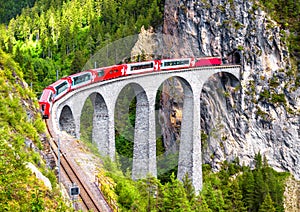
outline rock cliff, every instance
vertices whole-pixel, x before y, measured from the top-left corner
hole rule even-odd
[[[164,33],[158,35],[151,31],[143,31],[141,35],[145,41],[136,43],[139,49],[147,52],[147,44],[151,43],[151,54],[162,54],[167,57],[200,56],[221,56],[224,63],[240,63],[242,67],[241,78],[239,82],[226,74],[212,76],[210,81],[206,82],[201,97],[202,157],[203,163],[210,163],[214,169],[218,170],[220,162],[238,157],[241,164],[253,166],[254,155],[259,152],[266,156],[270,165],[277,170],[290,171],[298,180],[300,176],[300,119],[299,115],[300,109],[300,91],[299,84],[296,80],[297,72],[291,64],[285,36],[290,32],[284,30],[263,11],[260,6],[252,1],[232,0],[233,1],[213,0],[196,1],[192,0],[166,0],[165,7],[164,23],[161,31]],[[180,130],[176,129],[180,123],[180,117],[173,117],[169,118],[172,111],[180,110],[180,98],[171,104],[166,100],[175,100],[166,94],[163,101],[168,103],[162,105],[160,112],[161,119],[175,120],[175,125],[167,121],[161,122],[165,148],[172,145],[179,137]],[[163,92],[170,90],[170,81],[164,84]],[[152,49],[154,45],[158,46],[156,52]],[[145,38],[149,39],[146,43]]]
[[[212,164],[215,169],[219,169],[219,162],[226,160],[232,160],[237,156],[242,164],[253,166],[253,156],[260,151],[267,158],[269,163],[273,168],[292,172],[296,178],[300,179],[300,119],[299,115],[300,103],[300,88],[295,80],[297,71],[291,67],[285,36],[289,32],[283,30],[256,4],[251,1],[236,0],[232,1],[220,1],[214,0],[197,1],[189,0],[175,1],[167,0],[165,6],[165,16],[163,30],[164,34],[171,35],[187,45],[185,51],[175,50],[177,56],[204,55],[208,56],[213,55],[222,57],[224,63],[240,62],[242,66],[240,84],[229,76],[214,76],[204,86],[201,98],[201,117],[203,162]],[[174,43],[178,42],[173,38]],[[169,49],[174,48],[174,44]]]
[[[213,0],[196,1],[192,0],[166,0],[165,7],[164,23],[160,33],[154,33],[152,29],[148,31],[143,30],[136,45],[135,50],[165,57],[204,56],[221,56],[224,64],[229,63],[240,63],[242,71],[240,82],[225,74],[214,76],[204,85],[201,98],[202,157],[203,163],[210,163],[215,170],[219,169],[220,162],[238,157],[241,164],[253,166],[254,155],[259,152],[267,157],[270,166],[279,171],[290,171],[298,180],[300,176],[300,89],[296,83],[297,70],[291,64],[285,36],[289,32],[284,30],[263,11],[260,6],[252,1],[232,0],[233,1]],[[161,122],[165,149],[180,139],[178,127],[181,117],[172,116],[172,111],[179,111],[182,99],[169,95],[162,95],[163,99],[159,114]],[[166,82],[163,86],[163,91],[169,90],[175,87],[174,93],[180,89],[173,82]]]

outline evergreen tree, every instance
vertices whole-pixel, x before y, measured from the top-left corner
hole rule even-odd
[[[254,198],[254,194],[255,184],[254,177],[252,171],[248,168],[244,173],[242,177],[241,176],[242,180],[241,180],[243,195],[243,201],[248,212],[249,211],[253,211],[255,202]]]
[[[222,195],[222,191],[213,187],[211,182],[209,181],[204,184],[201,194],[202,195],[205,197],[205,200],[209,208],[213,211],[219,211],[223,210],[224,206],[224,200]]]
[[[190,211],[190,207],[188,201],[184,188],[182,184],[179,180],[175,179],[175,177],[174,173],[173,173],[170,178],[170,182],[166,183],[163,187],[163,193],[164,211],[179,210],[186,211]]]
[[[268,192],[263,202],[259,208],[259,210],[257,211],[262,212],[275,212],[276,210],[274,206],[273,202],[269,193]]]
[[[245,209],[243,199],[242,190],[241,190],[237,181],[238,180],[233,180],[228,190],[229,190],[228,196],[226,198],[227,202],[226,200],[225,205],[230,206],[230,207],[225,208],[228,209],[230,211],[234,211],[238,212],[241,211],[245,211]]]
[[[254,158],[255,162],[255,168],[257,169],[261,169],[263,167],[262,160],[262,156],[260,152],[258,152],[255,156]]]
[[[193,206],[192,204],[192,211],[207,212],[213,212],[209,207],[206,201],[204,196],[203,195],[199,195],[198,199],[197,200],[194,204]]]
[[[254,192],[254,197],[255,203],[254,207],[257,211],[258,209],[262,203],[266,195],[269,191],[268,186],[266,183],[261,169],[256,169],[254,172],[255,185]]]
[[[82,69],[84,66],[86,62],[86,58],[84,56],[84,52],[82,51],[76,51],[74,57],[74,58],[71,64],[70,69],[71,69],[70,74],[74,74],[82,71]]]
[[[192,184],[192,182],[189,177],[187,173],[186,173],[183,179],[183,184],[187,198],[190,203],[190,204],[194,204],[193,203],[195,200],[196,195],[195,194],[195,190]]]

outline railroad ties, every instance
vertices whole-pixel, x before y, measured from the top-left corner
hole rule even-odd
[[[103,196],[103,195],[99,189],[97,189],[99,193],[99,195],[102,195],[101,199],[104,200],[100,202],[96,200],[100,199],[96,197],[94,193],[90,191],[91,188],[89,187],[85,181],[86,179],[81,175],[78,173],[82,170],[77,170],[78,168],[77,169],[69,158],[64,154],[60,153],[60,173],[63,177],[64,175],[64,180],[65,182],[69,182],[69,184],[78,186],[80,192],[79,196],[80,200],[76,202],[79,203],[81,207],[80,209],[84,211],[95,211],[93,212],[100,211],[113,211]],[[58,139],[54,138],[53,134],[47,122],[46,121],[49,134],[51,135],[50,144],[52,150],[54,154],[56,162],[58,161],[58,144],[56,140]],[[104,202],[105,204],[102,203]]]

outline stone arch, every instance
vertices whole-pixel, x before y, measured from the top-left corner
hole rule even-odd
[[[233,128],[243,130],[242,123],[245,123],[239,117],[235,116],[236,112],[241,110],[240,105],[241,100],[240,83],[239,79],[234,74],[226,72],[218,72],[209,77],[203,85],[200,95],[200,113],[202,153],[202,159],[204,163],[212,164],[212,168],[215,170],[219,169],[220,163],[224,160],[233,161],[236,155],[230,154],[230,150],[227,146],[230,140],[234,140],[235,135],[231,134]]]
[[[177,175],[179,179],[182,179],[186,172],[191,176],[192,169],[191,164],[192,166],[193,134],[193,122],[189,121],[192,120],[194,115],[194,96],[192,87],[187,80],[181,77],[175,76],[165,80],[158,89],[157,94],[161,92],[160,102],[163,106],[163,108],[155,107],[158,111],[156,122],[160,122],[162,128],[163,134],[168,133],[172,133],[172,135],[163,136],[165,153],[158,156],[157,161],[158,169],[158,173],[162,175],[160,166],[163,166],[165,171],[176,171],[176,167],[166,167],[166,161],[172,160],[176,159],[176,154],[178,154]],[[170,166],[174,166],[174,163],[170,164]],[[156,96],[156,100],[160,97]],[[174,132],[170,132],[173,128]],[[181,143],[178,145],[178,140]]]
[[[76,127],[74,117],[71,108],[67,105],[65,106],[64,106],[61,112],[59,119],[59,126],[60,130],[65,131],[69,134],[73,136],[76,136]]]
[[[126,89],[131,88],[133,92],[128,97],[129,102],[135,104],[135,119],[134,123],[130,123],[125,126],[127,131],[129,130],[133,134],[133,138],[125,131],[125,138],[126,142],[133,142],[132,169],[132,179],[138,179],[146,177],[149,172],[149,103],[147,95],[143,87],[136,83],[129,83],[124,86],[118,95],[118,99],[119,99],[121,95],[126,98],[126,96],[122,95]],[[117,100],[115,108],[115,119],[122,115],[123,111],[130,113],[129,109],[125,108],[119,108],[123,106],[119,105]],[[124,129],[120,129],[117,123],[115,124],[116,132],[120,133]],[[126,105],[122,105],[126,107]]]
[[[91,94],[88,98],[90,98],[93,107],[92,124],[92,142],[96,144],[100,153],[105,156],[109,154],[108,150],[109,148],[109,131],[108,133],[109,126],[108,109],[105,101],[102,95],[96,92]]]

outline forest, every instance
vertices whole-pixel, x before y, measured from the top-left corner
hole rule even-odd
[[[103,191],[104,195],[109,199],[113,199],[118,204],[120,211],[203,211],[207,212],[224,211],[252,211],[267,212],[284,211],[283,203],[284,181],[291,175],[288,173],[279,173],[273,170],[267,163],[265,158],[259,152],[255,157],[255,169],[252,170],[248,167],[239,165],[238,159],[230,163],[224,162],[221,171],[217,173],[213,173],[209,164],[203,165],[203,178],[204,183],[203,188],[200,194],[197,196],[187,175],[182,182],[176,179],[174,173],[170,175],[168,182],[163,183],[159,180],[150,176],[145,179],[137,181],[132,181],[128,175],[122,173],[117,165],[107,161],[104,167],[107,170],[105,175],[112,180],[115,184],[109,188],[108,186]]]
[[[3,20],[3,24],[0,28],[0,45],[3,50],[13,55],[16,62],[18,62],[24,72],[24,78],[28,84],[32,86],[33,90],[39,94],[43,88],[55,81],[56,77],[56,70],[59,70],[59,78],[73,73],[80,72],[87,60],[97,51],[108,44],[114,41],[127,36],[137,34],[143,25],[146,29],[150,26],[155,27],[162,24],[164,1],[160,0],[126,0],[122,1],[114,0],[75,0],[71,1],[53,0],[41,0],[36,2],[33,7],[26,7],[22,9],[22,13],[13,11],[16,16],[9,21]],[[18,2],[16,1],[8,1],[4,4],[9,6],[9,2]],[[32,5],[31,1],[22,6]],[[0,15],[6,17],[5,10]]]
[[[26,0],[22,1],[12,0],[7,0],[0,3],[0,81],[1,85],[0,118],[1,127],[0,150],[0,207],[8,211],[19,211],[23,209],[30,211],[65,211],[70,210],[61,197],[56,186],[54,173],[46,169],[39,155],[24,146],[24,139],[29,138],[42,150],[42,145],[38,133],[45,131],[44,125],[38,115],[27,122],[27,115],[25,110],[18,110],[22,98],[29,102],[37,99],[43,88],[56,80],[56,70],[60,77],[81,71],[82,67],[93,54],[108,44],[121,38],[138,33],[143,25],[146,29],[152,25],[155,29],[163,24],[164,0],[61,0]],[[286,173],[279,173],[270,168],[263,156],[259,154],[255,156],[255,169],[238,165],[238,159],[232,163],[223,162],[221,172],[213,173],[211,167],[207,164],[203,166],[204,185],[201,193],[196,195],[188,178],[181,182],[176,179],[176,172],[171,172],[157,179],[150,177],[140,181],[132,182],[126,170],[130,165],[130,161],[125,161],[121,164],[112,164],[107,161],[105,175],[115,181],[115,186],[104,194],[113,197],[122,211],[283,211],[283,202],[284,180],[290,175]],[[268,0],[260,2],[261,6],[279,23],[284,30],[289,29],[287,36],[290,53],[299,66],[300,50],[300,5],[298,0]],[[43,172],[51,181],[54,190],[49,192],[33,178],[19,158],[42,166]],[[125,139],[116,132],[116,144],[119,154],[132,157],[132,145],[127,143]],[[134,102],[128,102],[131,108],[127,123],[134,123]],[[32,89],[27,88],[21,83],[21,79],[25,80]],[[158,141],[160,153],[164,151],[160,141]],[[82,135],[88,139],[90,134]],[[38,104],[34,102],[24,104]],[[12,168],[18,172],[11,172]]]

